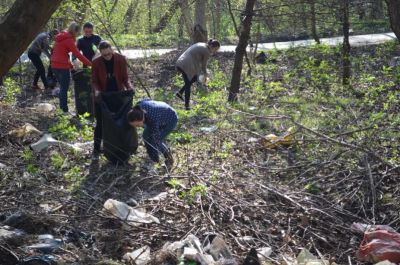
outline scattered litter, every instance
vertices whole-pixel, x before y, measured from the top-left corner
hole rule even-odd
[[[188,260],[197,260],[197,257],[196,257],[198,253],[198,250],[194,248],[190,247],[185,247],[183,253],[184,258]]]
[[[175,254],[179,258],[180,262],[179,264],[191,264],[190,262],[195,262],[192,264],[210,265],[218,264],[219,265],[236,265],[238,264],[236,260],[232,255],[230,251],[224,241],[220,236],[212,234],[207,236],[202,245],[197,237],[191,234],[189,234],[184,240],[171,243],[166,243],[163,247],[163,251]]]
[[[201,127],[199,130],[206,133],[211,133],[217,130],[219,128],[215,125],[213,125],[209,127]]]
[[[306,249],[302,249],[302,250],[297,257],[297,264],[300,265],[324,265],[329,264],[329,262],[325,260],[321,260],[314,256],[310,251]]]
[[[70,242],[81,248],[82,247],[90,248],[94,246],[96,241],[94,236],[89,233],[84,232],[77,229],[70,229],[72,230],[63,231],[64,236],[63,239],[64,241],[69,243]]]
[[[39,235],[38,238],[39,243],[32,245],[31,245],[26,248],[31,249],[44,253],[45,254],[49,254],[57,250],[61,247],[63,243],[61,239],[54,239],[54,237],[53,236],[49,234],[44,234],[46,235]]]
[[[253,248],[252,247],[250,251],[243,262],[243,265],[261,265],[260,261],[259,260],[257,250]]]
[[[82,152],[84,147],[91,144],[92,142],[70,144],[62,141],[59,141],[53,138],[51,134],[45,134],[44,136],[35,143],[31,144],[30,147],[34,152],[40,152],[45,149],[52,145],[59,144],[70,148],[75,151],[80,152]]]
[[[45,149],[51,145],[58,143],[59,141],[53,138],[52,135],[48,134],[44,134],[46,135],[43,135],[41,139],[40,139],[35,143],[31,144],[30,147],[33,151],[38,152],[43,151],[41,150]]]
[[[5,164],[1,163],[0,164],[0,169],[5,169],[7,166]]]
[[[260,140],[254,137],[250,137],[247,142],[250,143],[255,143],[259,141]]]
[[[135,199],[131,198],[127,201],[127,204],[132,207],[134,207],[138,206],[138,203]]]
[[[394,231],[391,227],[381,226],[371,226],[370,229],[365,231],[363,239],[360,245],[359,249],[356,253],[357,258],[361,261],[375,263],[386,260],[395,263],[400,263],[400,234]]]
[[[294,127],[290,127],[285,133],[283,136],[277,136],[274,134],[270,134],[266,136],[262,140],[262,142],[265,148],[271,149],[275,149],[279,146],[289,146],[293,144],[294,142],[294,137],[295,131]]]
[[[250,106],[248,109],[252,111],[257,109],[257,107],[255,106]]]
[[[159,224],[160,223],[159,219],[143,211],[136,209],[135,209],[124,203],[116,200],[110,199],[108,199],[104,204],[104,208],[115,217],[128,222],[131,225],[136,226],[140,226],[141,224],[148,223],[155,223]]]
[[[396,264],[391,262],[387,260],[383,261],[382,261],[375,264],[376,265],[396,265]]]
[[[45,255],[41,256],[35,256],[23,259],[23,260],[16,264],[19,265],[57,265],[57,262],[56,262],[54,257],[50,255]]]
[[[153,197],[148,199],[150,201],[161,201],[167,198],[168,196],[168,192],[162,192],[157,195]]]
[[[18,138],[23,138],[30,135],[38,135],[42,134],[42,132],[29,123],[25,123],[24,125],[16,129],[9,131],[8,135]]]
[[[358,234],[362,235],[366,232],[368,231],[369,232],[377,230],[385,230],[391,232],[397,232],[393,228],[387,225],[371,225],[360,223],[354,222],[351,226],[350,228],[352,232]]]
[[[150,248],[149,246],[145,246],[132,252],[130,252],[126,253],[123,257],[123,260],[127,262],[134,262],[134,264],[139,265],[145,265],[149,263],[151,259],[150,254]]]
[[[39,111],[37,112],[48,113],[56,110],[56,108],[53,104],[47,103],[41,103],[34,106],[35,110]]]
[[[269,247],[265,247],[257,249],[257,254],[258,258],[261,263],[265,261],[267,261],[267,259],[272,253],[272,249]]]
[[[203,75],[199,75],[198,80],[201,84],[204,84],[205,82],[205,76]]]
[[[389,63],[389,65],[391,68],[395,68],[400,66],[400,57],[397,56],[392,58],[391,59]]]
[[[233,258],[232,254],[228,248],[223,238],[217,235],[210,235],[206,238],[204,246],[205,244],[204,250],[208,253],[210,253],[213,258],[217,261],[221,258],[227,259],[231,259]]]
[[[51,95],[56,97],[59,96],[60,92],[60,89],[61,88],[57,87],[53,89],[52,88]]]
[[[22,238],[21,237],[25,235],[24,231],[17,229],[15,229],[9,226],[4,226],[0,227],[0,241],[7,241],[5,242],[12,241],[18,241]]]

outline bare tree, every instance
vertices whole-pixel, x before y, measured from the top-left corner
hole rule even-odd
[[[372,1],[371,10],[371,18],[374,19],[380,19],[384,18],[384,8],[383,3],[384,5],[384,0],[374,0]]]
[[[388,8],[388,12],[389,14],[391,27],[396,36],[399,41],[400,39],[400,0],[385,0]]]
[[[178,0],[174,0],[170,5],[168,8],[168,9],[164,15],[162,16],[157,24],[152,30],[153,33],[158,33],[164,30],[167,26],[170,20],[175,13],[179,6],[179,2]]]
[[[320,44],[320,40],[317,31],[316,18],[315,1],[316,0],[308,0],[309,6],[310,4],[311,20],[311,28],[312,36],[314,39],[316,43]]]
[[[234,65],[232,72],[232,76],[231,83],[229,90],[229,94],[228,101],[236,101],[240,86],[242,68],[243,66],[243,59],[246,52],[246,49],[250,35],[252,19],[253,17],[254,7],[256,0],[247,0],[246,3],[245,10],[243,14],[243,18],[241,24],[238,44],[236,48],[236,52],[235,56]]]
[[[0,42],[2,46],[0,50],[0,61],[2,65],[0,68],[0,77],[3,77],[13,65],[34,38],[45,25],[62,1],[63,0],[16,0],[10,9],[0,22]],[[38,7],[40,7],[40,12],[38,12]]]
[[[206,42],[207,40],[207,35],[206,14],[206,0],[197,0],[195,6],[195,22],[193,28],[193,43],[202,42]]]
[[[149,33],[152,33],[152,10],[151,12],[152,8],[152,0],[148,0],[147,2],[148,14],[148,25]]]
[[[343,40],[342,61],[343,66],[342,81],[343,85],[348,85],[350,81],[351,73],[350,51],[349,32],[350,27],[349,18],[349,1],[351,0],[341,0],[342,22],[343,34],[344,38]]]
[[[188,3],[188,0],[178,0],[179,2],[180,7],[182,15],[182,19],[186,28],[187,32],[190,37],[192,42],[193,42],[193,30],[192,25],[193,25],[190,7]]]
[[[136,0],[137,1],[131,0],[127,10],[124,16],[124,32],[126,35],[129,31],[133,18],[135,14],[136,9],[140,1]]]

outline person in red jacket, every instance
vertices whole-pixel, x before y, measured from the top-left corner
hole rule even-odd
[[[93,60],[92,77],[92,88],[94,92],[95,100],[95,111],[96,125],[94,133],[94,147],[92,156],[92,160],[98,160],[100,152],[100,148],[102,139],[102,115],[100,101],[100,97],[102,93],[129,90],[134,90],[130,82],[128,74],[128,64],[124,56],[113,52],[111,45],[108,41],[102,41],[99,45],[99,49],[101,56]],[[117,111],[120,107],[121,102],[111,99],[107,104],[112,111]]]
[[[92,65],[91,61],[84,56],[80,53],[76,46],[76,37],[80,35],[80,31],[81,27],[77,23],[73,22],[69,27],[67,31],[63,31],[56,36],[55,41],[53,52],[51,58],[51,67],[60,85],[60,92],[59,97],[60,103],[60,107],[64,113],[68,113],[68,90],[70,82],[70,71],[73,66],[71,62],[69,53],[71,53],[77,58],[85,65],[90,66]]]

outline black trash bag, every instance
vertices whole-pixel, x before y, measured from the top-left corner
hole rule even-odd
[[[89,112],[91,118],[93,115],[93,98],[91,86],[91,70],[88,68],[83,68],[83,69],[73,72],[74,88],[76,111],[77,115],[82,115]]]
[[[101,101],[102,120],[103,150],[104,155],[111,163],[118,164],[122,164],[126,162],[133,153],[135,153],[138,147],[138,137],[136,129],[130,126],[127,120],[127,114],[132,107],[133,91],[122,91],[120,92],[110,92],[102,94]]]

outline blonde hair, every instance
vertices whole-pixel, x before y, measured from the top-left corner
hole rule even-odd
[[[75,34],[79,32],[80,32],[80,27],[78,23],[74,22],[72,22],[69,26],[67,30],[69,32],[73,34]]]

